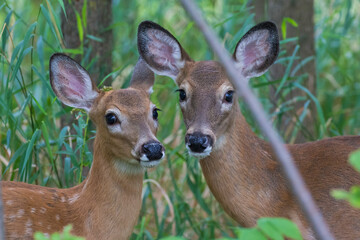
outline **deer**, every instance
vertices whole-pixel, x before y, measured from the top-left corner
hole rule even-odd
[[[158,165],[165,155],[165,149],[155,136],[158,128],[158,109],[150,100],[150,96],[154,82],[154,74],[146,65],[144,61],[140,58],[136,65],[128,88],[106,91],[101,91],[97,88],[86,70],[72,58],[60,53],[56,53],[51,57],[49,65],[50,79],[51,86],[58,99],[65,105],[85,110],[96,126],[97,131],[94,142],[93,161],[89,174],[81,184],[67,189],[60,189],[33,185],[25,183],[8,181],[2,182],[2,189],[6,235],[6,239],[32,239],[34,232],[41,231],[47,235],[62,230],[65,225],[72,224],[74,235],[96,240],[103,239],[128,239],[132,233],[133,229],[137,222],[141,207],[141,199],[144,170]]]
[[[189,154],[200,159],[199,160],[204,177],[212,193],[227,214],[243,227],[253,227],[259,217],[285,217],[297,224],[304,238],[308,240],[317,239],[293,196],[269,143],[256,135],[247,122],[240,109],[236,90],[229,80],[223,67],[216,61],[194,61],[170,32],[154,22],[144,21],[138,26],[138,51],[148,66],[154,73],[172,78],[178,87],[180,106],[186,128],[185,145]],[[301,144],[287,144],[286,147],[290,152],[312,195],[337,239],[354,239],[360,237],[360,212],[344,202],[333,199],[330,195],[331,189],[338,188],[347,189],[360,182],[360,175],[347,164],[348,154],[360,147],[360,136],[339,136]],[[279,51],[279,39],[277,27],[273,22],[267,21],[255,25],[238,41],[233,54],[233,62],[238,72],[239,80],[248,82],[250,78],[260,76],[265,73],[277,58]]]

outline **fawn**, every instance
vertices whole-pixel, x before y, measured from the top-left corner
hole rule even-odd
[[[187,131],[185,138],[186,147],[191,155],[201,158],[200,164],[207,183],[211,191],[227,213],[242,226],[251,227],[255,225],[257,219],[264,216],[289,218],[298,225],[305,239],[316,239],[289,189],[269,143],[256,136],[250,128],[240,110],[235,89],[228,79],[223,67],[217,61],[193,61],[172,34],[155,23],[146,20],[140,24],[138,30],[138,49],[141,56],[155,73],[171,77],[179,88],[179,101]],[[330,138],[318,141],[301,144],[286,145],[293,157],[306,183],[335,236],[339,239],[354,239],[360,237],[360,211],[354,209],[346,203],[334,200],[329,193],[332,188],[347,188],[360,182],[360,176],[347,163],[348,154],[360,147],[360,136],[347,136]],[[244,81],[263,74],[276,60],[279,50],[279,39],[276,25],[271,22],[263,22],[250,29],[237,43],[233,57],[234,64],[238,70],[239,78]]]
[[[98,90],[86,70],[68,56],[56,53],[50,58],[50,79],[52,88],[58,98],[66,105],[86,110],[97,128],[94,144],[94,155],[93,162],[89,175],[80,185],[67,189],[60,189],[44,187],[17,182],[2,182],[5,219],[5,229],[7,239],[32,239],[35,231],[40,231],[48,234],[58,231],[62,231],[63,227],[69,224],[73,224],[73,234],[91,239],[129,239],[137,220],[141,207],[141,196],[143,181],[144,168],[156,166],[164,156],[164,148],[155,136],[158,126],[158,115],[156,106],[150,102],[150,95],[154,81],[154,75],[141,58],[136,65],[129,88],[104,92]]]

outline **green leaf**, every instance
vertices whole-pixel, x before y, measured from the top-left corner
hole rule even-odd
[[[47,116],[47,113],[46,112],[41,105],[33,95],[31,93],[31,96],[37,106],[42,113],[46,116]]]
[[[146,223],[146,217],[142,217],[141,221],[140,230],[140,231],[136,239],[136,240],[140,240],[144,232]]]
[[[48,152],[51,163],[53,166],[53,155],[50,144],[49,136],[47,128],[43,120],[41,123],[41,128],[43,135],[46,145],[47,151]]]
[[[46,237],[43,233],[39,232],[36,232],[34,235],[34,240],[49,240],[49,237]]]
[[[53,24],[56,28],[55,30],[57,31],[59,38],[63,38],[63,35],[62,30],[60,25],[60,21],[58,17],[59,16],[52,6],[51,3],[53,1],[46,0],[46,3],[47,1],[49,11],[51,14]]]
[[[186,240],[186,238],[175,236],[170,236],[162,238],[159,240]]]
[[[275,227],[274,226],[269,219],[270,218],[262,218],[258,220],[257,225],[260,230],[268,237],[273,240],[283,240],[284,238],[282,236],[281,232]]]
[[[87,28],[87,0],[84,0],[83,4],[82,13],[83,25],[86,30]]]
[[[296,21],[294,19],[286,17],[285,19],[284,17],[285,20],[293,26],[296,27],[298,27],[298,25]]]
[[[63,0],[58,0],[59,3],[62,9],[66,19],[67,19],[66,11],[65,8]]]
[[[75,236],[71,234],[72,226],[73,225],[67,225],[66,227],[65,225],[63,232],[61,233],[56,232],[52,234],[51,235],[50,237],[46,237],[43,233],[37,232],[34,235],[34,240],[86,240],[82,237]]]
[[[345,199],[349,199],[350,195],[347,191],[339,189],[335,189],[331,191],[332,198],[333,196],[336,199],[341,200]]]
[[[5,19],[4,24],[2,27],[1,25],[0,31],[2,31],[2,30],[5,24],[6,24],[6,25],[3,32],[2,33],[2,37],[1,35],[2,41],[2,49],[6,49],[5,48],[9,35],[9,31],[8,33],[10,19],[12,15],[13,11],[11,9],[7,15]]]
[[[281,234],[292,239],[297,240],[301,240],[303,239],[301,235],[300,231],[296,225],[291,221],[285,218],[263,218],[266,219],[262,221],[267,221],[273,225]]]
[[[35,73],[39,78],[41,81],[44,87],[45,85],[48,90],[48,92],[51,96],[51,97],[55,98],[56,97],[50,85],[49,80],[45,79],[45,76],[39,72],[39,70],[34,66],[32,66],[32,68]]]
[[[27,174],[28,171],[31,171],[31,161],[29,161],[31,153],[33,152],[35,142],[40,134],[41,134],[41,131],[38,129],[36,129],[27,147],[27,148],[24,159],[21,166],[20,167],[20,178],[23,182],[24,181],[29,177]],[[29,167],[30,164],[30,169]]]
[[[103,42],[103,39],[99,37],[94,36],[89,34],[87,34],[86,37],[92,40],[99,42]]]
[[[360,208],[360,187],[358,186],[352,186],[350,189],[350,196],[349,201],[352,206],[358,208]]]
[[[27,48],[25,48],[29,41],[33,36],[32,32],[33,32],[37,24],[36,22],[31,25],[30,26],[27,31],[22,42],[18,44],[21,46],[21,50],[18,56],[18,59],[12,71],[13,71],[13,74],[11,78],[10,77],[10,82],[13,82],[15,78],[17,75],[16,73],[20,70],[20,66],[22,63],[24,57],[32,50],[32,46]],[[14,59],[15,61],[15,56],[13,54],[12,59],[12,63]],[[26,87],[24,86],[23,86],[21,87]]]
[[[208,215],[211,215],[212,213],[211,209],[209,208],[201,195],[201,193],[198,184],[192,182],[189,175],[186,176],[187,183],[190,189],[193,193],[200,206],[203,208]]]
[[[23,155],[23,154],[27,148],[28,144],[29,143],[24,143],[26,144],[22,144],[16,151],[10,160],[8,166],[7,165],[3,174],[5,174],[12,164],[22,155]]]
[[[296,46],[291,57],[284,74],[275,94],[277,96],[284,85],[290,74],[291,69],[294,61],[296,57],[296,55],[300,47],[301,46],[297,45]]]
[[[294,86],[304,91],[311,99],[315,104],[317,110],[318,116],[319,119],[321,124],[320,127],[319,137],[320,139],[323,137],[326,125],[324,114],[320,103],[318,99],[306,88],[299,84],[299,83],[296,82],[292,84],[294,85]]]
[[[79,13],[76,10],[75,14],[76,13],[77,26],[79,34],[79,38],[81,43],[83,42],[84,33],[83,28],[82,21]]]
[[[252,228],[248,229],[242,229],[238,231],[239,240],[267,240],[266,236],[259,230],[255,228]]]
[[[287,31],[287,29],[286,24],[288,23],[295,27],[299,27],[298,26],[297,22],[293,19],[292,18],[285,17],[282,22],[281,27],[283,39],[286,39]]]
[[[349,162],[353,168],[357,170],[359,173],[360,171],[360,150],[356,150],[358,151],[355,151],[351,153],[349,158]]]
[[[1,10],[1,9],[7,4],[3,3],[0,7],[0,12]]]
[[[56,38],[58,44],[60,45],[60,38],[59,40],[57,33],[56,35],[56,30],[55,30],[53,22],[51,20],[50,15],[46,8],[41,4],[41,6],[40,4],[41,10],[48,24],[49,25],[54,37]]]
[[[82,50],[77,48],[78,49],[63,49],[64,54],[65,53],[74,54],[76,55],[77,54],[81,54],[84,52]]]
[[[360,208],[360,187],[358,186],[352,186],[349,192],[345,191],[346,190],[336,189],[331,191],[331,195],[336,199],[341,200],[347,200],[353,207]]]

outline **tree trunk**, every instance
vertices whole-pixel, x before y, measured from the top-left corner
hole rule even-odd
[[[86,29],[84,29],[84,56],[90,51],[90,56],[84,64],[86,65],[92,62],[94,62],[88,70],[92,78],[97,85],[108,74],[112,71],[112,61],[113,39],[112,29],[108,29],[112,23],[112,9],[111,11],[112,4],[111,0],[87,0]],[[64,2],[67,18],[63,13],[61,26],[64,37],[65,47],[71,49],[79,48],[81,44],[80,42],[78,28],[77,29],[76,10],[81,16],[84,3],[84,0],[74,0],[70,2],[65,0]],[[112,79],[108,78],[103,85],[110,86]],[[87,34],[103,40],[100,42],[88,37]],[[78,61],[82,60],[80,54],[74,57]]]
[[[295,60],[293,64],[293,68],[306,58],[315,55],[314,18],[314,0],[308,0],[301,1],[291,0],[254,0],[253,4],[257,22],[268,20],[274,21],[280,29],[284,17],[288,17],[293,19],[298,23],[298,27],[294,27],[287,23],[287,38],[298,37],[298,42],[293,42],[285,44],[282,49],[286,50],[288,56],[292,55],[296,45],[299,44],[300,48],[297,54],[301,59]],[[311,101],[311,103],[303,123],[304,128],[300,130],[294,142],[303,142],[309,139],[316,139],[315,129],[316,117],[316,110],[314,105]],[[294,109],[282,119],[278,126],[288,140],[287,132],[291,132],[297,117],[301,115],[305,101],[299,101],[294,105]],[[312,60],[299,69],[297,76],[306,73],[307,77],[302,83],[312,94],[316,95],[316,75],[315,60]],[[273,80],[283,79],[286,67],[277,63],[270,70],[270,75]],[[292,99],[296,96],[307,96],[304,92],[294,87],[286,97],[285,101]],[[276,89],[272,89],[272,102],[276,103],[279,101],[275,95]]]
[[[83,25],[84,36],[83,49],[83,54],[81,55],[72,56],[76,61],[81,62],[84,67],[86,66],[89,73],[93,81],[98,85],[104,77],[112,71],[112,61],[113,39],[112,29],[108,29],[112,23],[112,0],[87,0],[86,29]],[[66,13],[66,18],[62,11],[61,20],[61,27],[64,38],[64,44],[67,49],[79,49],[81,45],[76,17],[76,11],[83,19],[82,10],[84,6],[84,0],[65,0],[64,2]],[[71,126],[75,121],[74,116],[66,114],[61,117],[61,129],[65,126]],[[113,79],[109,78],[101,85],[104,86],[111,86],[112,80]],[[89,150],[93,150],[93,141],[88,141]],[[83,176],[86,176],[88,172],[88,168],[83,168]],[[94,36],[96,38],[101,39],[101,41],[94,40],[94,37],[88,37],[88,35]],[[71,128],[71,134],[75,134],[75,131]],[[90,57],[83,58],[83,57],[88,56]]]

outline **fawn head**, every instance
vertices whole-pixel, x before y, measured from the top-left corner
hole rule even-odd
[[[185,138],[186,147],[191,155],[202,158],[210,154],[213,148],[218,148],[224,144],[233,144],[229,142],[226,143],[226,133],[228,129],[235,117],[235,112],[239,110],[236,93],[234,87],[228,79],[226,73],[221,64],[215,61],[193,61],[172,34],[157,24],[149,21],[145,21],[140,24],[138,30],[138,49],[141,56],[156,74],[169,76],[174,80],[178,87],[180,105],[187,130]],[[263,22],[250,29],[240,40],[237,44],[233,56],[234,63],[238,71],[240,79],[247,81],[252,77],[259,76],[266,72],[276,59],[279,51],[279,40],[276,25],[271,22]]]
[[[158,127],[158,123],[157,119],[158,115],[156,106],[150,100],[150,95],[154,81],[154,75],[141,58],[140,58],[136,66],[128,89],[112,90],[106,92],[98,90],[94,83],[85,69],[71,58],[65,55],[57,53],[52,56],[50,60],[50,79],[52,88],[58,98],[65,104],[72,107],[83,109],[88,112],[90,118],[95,124],[97,128],[96,138],[95,142],[98,141],[103,153],[109,154],[110,158],[126,166],[138,169],[144,167],[153,167],[157,165],[164,156],[164,148],[156,138],[155,135]]]

